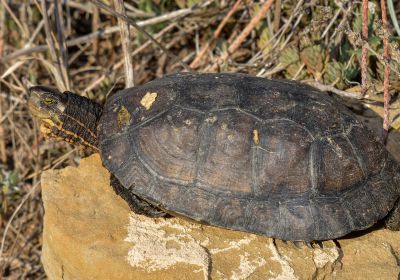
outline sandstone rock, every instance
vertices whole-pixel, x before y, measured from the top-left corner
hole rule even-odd
[[[339,240],[336,244],[332,241],[324,242],[324,247],[311,249],[304,246],[299,249],[291,244],[265,237],[196,224],[179,218],[162,219],[153,219],[131,213],[126,203],[114,193],[109,184],[109,173],[102,166],[98,154],[82,160],[79,168],[69,167],[62,170],[45,172],[42,177],[42,191],[45,210],[42,260],[49,279],[219,279],[273,279],[277,280],[296,279],[397,279],[400,271],[398,262],[400,254],[400,233],[379,229],[350,238]]]

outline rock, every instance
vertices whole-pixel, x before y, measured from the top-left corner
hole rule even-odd
[[[379,229],[350,238],[342,239],[336,243],[332,241],[324,242],[323,248],[296,247],[292,244],[265,237],[198,224],[178,218],[161,218],[153,219],[131,213],[126,203],[114,193],[109,184],[109,173],[102,165],[98,154],[81,160],[80,166],[44,172],[42,178],[42,189],[45,212],[44,222],[42,262],[49,279],[234,279],[273,279],[277,280],[298,279],[397,279],[400,271],[398,264],[400,253],[400,233]]]

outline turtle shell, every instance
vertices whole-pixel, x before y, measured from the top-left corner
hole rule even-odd
[[[285,240],[323,240],[337,238],[353,231],[369,227],[388,214],[400,194],[400,182],[399,167],[368,129],[345,107],[328,95],[312,87],[293,81],[263,79],[242,74],[198,74],[186,73],[168,76],[134,88],[125,89],[107,100],[98,133],[100,149],[104,165],[132,193],[168,212],[205,223],[226,228],[261,234]]]

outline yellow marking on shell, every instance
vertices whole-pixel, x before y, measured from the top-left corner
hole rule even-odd
[[[131,115],[125,106],[121,106],[123,107],[119,110],[117,118],[118,122],[119,129],[130,124],[131,120]]]
[[[253,132],[253,140],[254,144],[258,146],[259,144],[259,134],[258,129],[254,129]]]
[[[141,100],[140,103],[142,106],[146,108],[146,110],[149,110],[155,101],[158,95],[156,92],[147,92]]]

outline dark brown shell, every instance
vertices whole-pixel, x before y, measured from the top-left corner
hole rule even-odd
[[[400,195],[399,167],[389,156],[385,149],[348,109],[326,94],[298,82],[263,79],[241,74],[177,74],[153,81],[145,85],[121,91],[107,101],[99,128],[99,141],[104,165],[134,194],[170,212],[185,216],[198,221],[222,227],[261,234],[286,240],[322,240],[340,237],[352,231],[367,228],[386,215]]]

